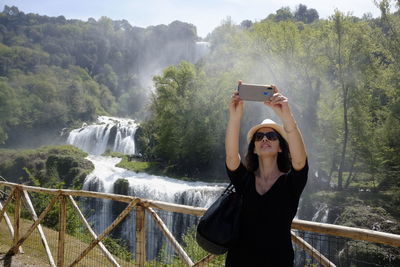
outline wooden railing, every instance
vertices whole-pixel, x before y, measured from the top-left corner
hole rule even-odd
[[[146,258],[145,243],[145,212],[149,213],[164,235],[168,239],[183,262],[188,266],[203,266],[213,259],[216,255],[208,255],[198,262],[194,263],[174,237],[163,221],[153,209],[200,216],[205,212],[204,208],[193,207],[121,195],[103,193],[79,190],[57,189],[50,189],[30,186],[0,181],[0,186],[8,187],[9,191],[3,203],[0,203],[0,223],[4,217],[13,241],[7,253],[9,255],[23,252],[22,246],[27,238],[37,229],[45,249],[48,260],[49,266],[65,266],[66,212],[66,205],[69,201],[92,237],[92,241],[88,245],[73,261],[69,266],[76,266],[94,247],[98,247],[113,266],[121,266],[111,253],[107,250],[102,241],[134,208],[136,215],[136,240],[135,261],[137,266],[144,266]],[[293,220],[292,229],[313,232],[384,244],[400,248],[400,235],[349,227],[298,220]],[[128,203],[128,205],[104,231],[97,236],[76,203],[73,197],[82,197],[108,199],[120,202]],[[59,224],[57,252],[57,261],[55,261],[41,226],[41,222],[58,201],[59,203]],[[323,266],[336,266],[332,262],[292,231],[292,239],[299,247],[303,249]],[[27,192],[43,193],[54,196],[45,208],[38,217]],[[21,202],[23,198],[32,216],[33,223],[25,233],[21,233],[20,221],[21,215]],[[5,211],[12,201],[14,202],[14,219],[13,224]]]

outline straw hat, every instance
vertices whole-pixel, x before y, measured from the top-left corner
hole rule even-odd
[[[253,136],[259,129],[267,127],[274,129],[277,132],[286,140],[287,140],[287,135],[282,126],[281,126],[272,120],[270,119],[264,119],[260,124],[256,125],[249,130],[247,136],[247,142],[250,143],[253,137]]]

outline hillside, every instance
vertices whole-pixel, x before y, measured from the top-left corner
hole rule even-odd
[[[131,26],[126,20],[116,21],[103,17],[97,21],[91,18],[87,21],[67,20],[63,16],[55,17],[22,12],[16,7],[5,6],[0,15],[0,104],[1,108],[0,127],[0,145],[7,147],[35,147],[45,144],[61,144],[63,139],[60,135],[63,129],[79,126],[84,122],[92,121],[99,115],[112,114],[110,115],[143,117],[145,105],[150,93],[152,75],[171,64],[175,64],[182,60],[193,61],[195,56],[196,28],[191,24],[175,21],[168,25],[160,25],[143,28]]]

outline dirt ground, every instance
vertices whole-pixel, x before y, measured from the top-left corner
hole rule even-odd
[[[19,254],[12,256],[7,256],[6,253],[7,252],[6,247],[0,244],[0,266],[11,267],[33,266],[49,266],[48,262],[43,262],[43,261],[25,254]]]

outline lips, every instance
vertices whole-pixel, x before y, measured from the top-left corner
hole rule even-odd
[[[265,143],[261,145],[261,148],[267,148],[271,147],[271,145],[267,143]]]

